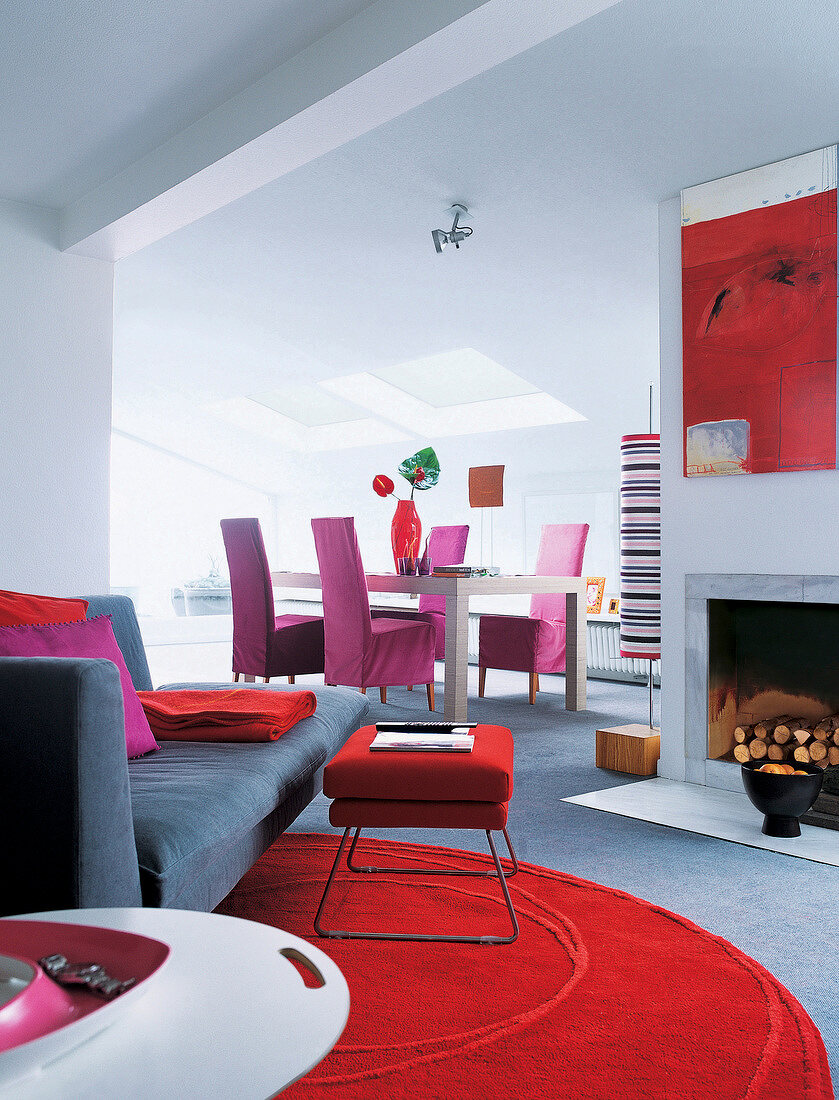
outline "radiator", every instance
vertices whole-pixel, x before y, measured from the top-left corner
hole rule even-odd
[[[648,681],[648,660],[620,657],[620,631],[618,619],[613,622],[587,622],[587,676],[597,679],[645,683]],[[468,650],[470,663],[477,663],[478,651],[479,614],[469,614],[469,639]],[[660,659],[653,662],[654,683],[660,683]]]
[[[587,622],[587,673],[595,678],[640,681],[647,681],[649,669],[648,660],[620,657],[620,631],[619,622]],[[652,661],[654,682],[660,681],[660,660]]]

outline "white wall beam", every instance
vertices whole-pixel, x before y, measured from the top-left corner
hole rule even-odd
[[[380,0],[266,76],[61,212],[61,248],[111,261],[122,258],[266,184],[609,7],[621,0],[474,0],[423,0],[418,4],[400,0]]]

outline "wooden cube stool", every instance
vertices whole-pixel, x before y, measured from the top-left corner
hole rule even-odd
[[[660,754],[660,732],[657,728],[635,724],[596,730],[596,755],[595,762],[597,767],[637,775],[655,775]]]
[[[506,881],[519,869],[507,830],[508,805],[513,785],[513,741],[509,728],[479,724],[472,732],[475,738],[471,753],[404,751],[374,752],[369,749],[376,732],[375,725],[358,729],[324,770],[323,791],[332,800],[329,816],[331,825],[345,828],[314,922],[315,930],[320,937],[407,940],[492,944],[513,943],[520,931]],[[506,937],[487,935],[462,936],[329,930],[322,927],[321,917],[336,872],[352,830],[354,834],[345,865],[351,872],[498,878],[511,922],[512,934]],[[480,829],[485,831],[495,866],[495,871],[473,871],[357,866],[352,861],[363,828],[435,828]],[[495,830],[503,833],[510,856],[510,868],[505,870],[498,855],[492,834]]]

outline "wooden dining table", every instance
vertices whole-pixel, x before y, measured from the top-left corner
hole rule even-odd
[[[468,635],[469,601],[471,597],[503,596],[526,594],[566,593],[566,643],[565,706],[570,711],[584,710],[586,706],[586,587],[584,578],[563,576],[508,575],[460,577],[440,576],[407,576],[367,573],[368,592],[413,595],[432,594],[445,596],[444,718],[454,721],[468,721],[467,681],[468,673]],[[320,573],[271,572],[274,588],[303,589],[321,589]]]

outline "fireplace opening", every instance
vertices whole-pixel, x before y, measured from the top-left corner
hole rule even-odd
[[[833,604],[709,599],[708,604],[708,759],[735,762],[746,759],[812,762],[825,769],[824,791],[810,815],[802,820],[839,829],[839,605]]]

